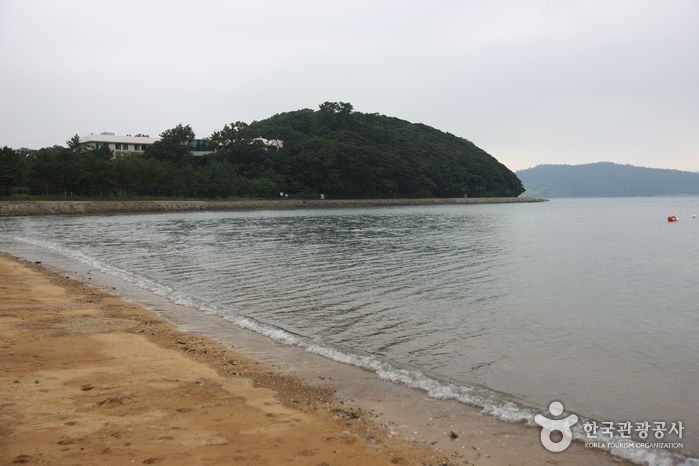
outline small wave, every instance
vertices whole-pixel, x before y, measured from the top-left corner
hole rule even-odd
[[[242,328],[248,329],[282,343],[301,347],[310,352],[335,361],[360,367],[375,372],[381,379],[423,390],[431,397],[438,399],[455,399],[464,403],[481,407],[484,413],[509,422],[525,422],[532,426],[535,412],[511,402],[500,399],[495,393],[481,388],[467,387],[438,381],[427,376],[419,370],[402,368],[394,364],[371,355],[352,353],[320,341],[296,335],[278,327],[262,323],[252,318],[235,314],[231,315],[230,310],[224,310],[214,304],[202,302],[144,276],[105,263],[84,253],[63,247],[51,242],[17,237],[18,241],[49,249],[71,259],[76,260],[104,273],[118,278],[169,300],[176,304],[196,308],[207,314],[218,316]]]
[[[534,427],[534,416],[539,413],[548,414],[545,410],[537,410],[521,406],[500,396],[495,392],[483,388],[463,386],[436,380],[415,369],[401,367],[395,363],[381,360],[375,356],[350,352],[346,348],[341,349],[317,339],[310,339],[271,325],[262,323],[250,317],[230,313],[230,309],[222,309],[214,304],[203,302],[144,276],[105,263],[81,252],[63,247],[51,242],[28,238],[13,237],[17,241],[48,249],[100,271],[167,299],[176,304],[198,309],[209,315],[215,315],[241,328],[250,330],[284,344],[302,347],[307,351],[341,363],[357,366],[374,372],[381,379],[425,391],[431,397],[437,399],[451,399],[482,408],[483,413],[507,422],[521,422]],[[666,450],[659,449],[614,447],[628,439],[610,437],[597,441],[612,445],[606,449],[615,455],[641,465],[652,466],[699,466],[699,460]],[[588,419],[583,418],[573,428],[573,438],[584,442],[588,441],[581,425]]]

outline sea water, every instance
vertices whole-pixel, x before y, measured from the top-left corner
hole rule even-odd
[[[275,339],[342,362],[368,368],[382,378],[425,390],[431,397],[448,398],[483,407],[484,412],[506,420],[531,422],[535,413],[545,413],[554,399],[582,419],[575,431],[578,438],[586,440],[582,420],[595,425],[649,422],[649,442],[682,442],[684,455],[694,456],[699,450],[699,245],[699,198],[693,197],[557,199],[545,203],[442,206],[418,206],[76,216],[0,218],[0,250],[33,259],[52,256],[81,263],[179,303],[185,304]],[[640,448],[616,452],[640,463],[683,462],[683,455]],[[665,422],[665,432],[653,429],[657,422]],[[668,215],[678,216],[679,222],[667,222]],[[682,437],[668,431],[681,427]]]

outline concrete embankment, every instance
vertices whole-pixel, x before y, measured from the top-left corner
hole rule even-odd
[[[429,199],[370,199],[348,200],[291,200],[287,199],[271,200],[227,201],[111,201],[0,201],[0,216],[26,216],[49,215],[161,212],[208,211],[233,210],[284,209],[289,208],[318,207],[398,206],[405,205],[443,205],[544,202],[546,199],[528,198],[433,198]]]

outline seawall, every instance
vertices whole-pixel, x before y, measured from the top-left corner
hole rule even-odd
[[[179,201],[175,200],[153,201],[0,201],[0,216],[20,216],[123,213],[158,212],[211,211],[232,210],[284,209],[291,208],[316,207],[350,207],[375,206],[432,205],[490,204],[499,203],[520,203],[545,202],[545,199],[531,198],[431,198],[427,199],[366,199],[344,200],[291,200],[287,199],[238,201]]]

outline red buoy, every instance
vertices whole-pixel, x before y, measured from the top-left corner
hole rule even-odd
[[[673,222],[678,221],[677,217],[675,216],[668,216],[667,218],[668,222]]]

